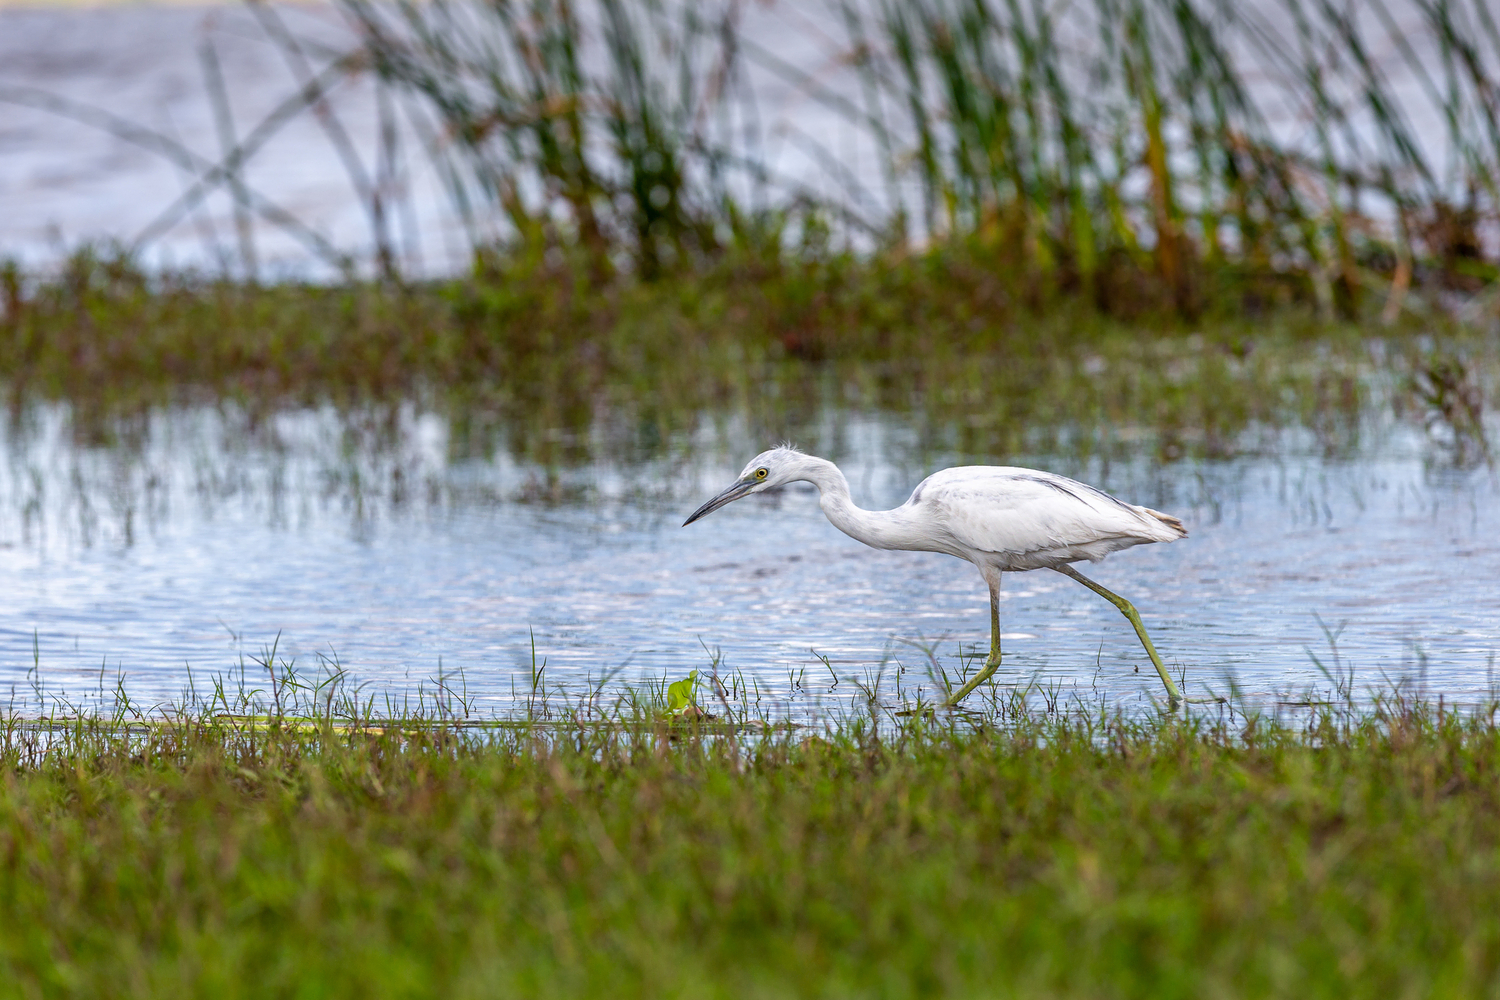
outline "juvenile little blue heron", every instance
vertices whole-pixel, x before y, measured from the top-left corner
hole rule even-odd
[[[866,511],[853,504],[846,478],[834,463],[782,446],[761,453],[748,464],[735,482],[692,513],[685,526],[737,499],[794,481],[810,481],[820,490],[820,506],[832,524],[851,537],[875,548],[940,552],[967,560],[977,565],[989,588],[991,615],[991,650],[982,670],[948,698],[947,707],[954,706],[994,673],[1001,663],[999,600],[1002,573],[1048,568],[1070,577],[1111,602],[1129,620],[1165,686],[1173,708],[1183,697],[1166,670],[1133,604],[1073,569],[1071,564],[1082,560],[1097,561],[1118,550],[1145,543],[1174,541],[1188,534],[1180,519],[1145,507],[1128,504],[1096,488],[1052,473],[1016,467],[970,466],[945,469],[921,481],[905,504],[888,511]]]

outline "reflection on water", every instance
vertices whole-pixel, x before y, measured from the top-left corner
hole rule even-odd
[[[456,457],[442,419],[405,409],[370,431],[357,418],[312,409],[251,422],[218,407],[159,413],[101,443],[78,442],[64,408],[37,406],[4,429],[0,444],[0,565],[8,585],[0,617],[0,681],[20,704],[35,687],[82,702],[123,675],[137,702],[177,698],[194,674],[233,671],[270,644],[305,666],[332,654],[373,692],[407,692],[439,671],[459,671],[482,711],[505,711],[530,682],[532,635],[549,683],[577,692],[609,671],[628,682],[707,667],[711,650],[761,692],[767,708],[833,703],[878,676],[888,697],[932,689],[926,648],[949,670],[987,642],[986,591],[974,568],[942,555],[869,551],[824,521],[809,487],[739,502],[686,529],[680,521],[762,447],[725,419],[699,438],[571,469],[545,470],[506,457]],[[1216,462],[1080,464],[1044,456],[994,456],[1086,478],[1130,500],[1182,515],[1193,534],[1184,542],[1131,549],[1092,569],[1093,576],[1136,601],[1170,667],[1185,670],[1193,694],[1235,683],[1266,701],[1329,685],[1311,656],[1328,661],[1327,624],[1359,687],[1408,681],[1465,701],[1483,696],[1500,635],[1500,522],[1494,473],[1444,467],[1419,431],[1388,426],[1355,457],[1328,461],[1313,436],[1285,435],[1278,453]],[[1159,685],[1125,621],[1107,604],[1059,575],[1043,572],[1006,576],[1003,610],[1008,659],[997,677],[1127,704],[1157,695]],[[942,453],[889,417],[834,412],[791,432],[803,446],[841,461],[863,506],[895,506],[927,471],[975,458]]]

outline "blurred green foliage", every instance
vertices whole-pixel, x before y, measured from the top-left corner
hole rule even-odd
[[[1392,328],[1324,324],[1292,285],[1285,305],[1261,314],[1238,309],[1192,322],[1158,311],[1127,319],[1106,318],[1073,297],[1031,301],[1031,285],[998,248],[954,243],[920,254],[731,258],[704,272],[653,281],[591,285],[585,264],[568,257],[483,255],[462,280],[410,286],[251,284],[184,275],[148,276],[121,257],[81,252],[56,279],[22,283],[0,326],[0,371],[14,407],[37,398],[68,400],[80,422],[155,405],[231,398],[258,412],[298,403],[379,404],[414,400],[449,418],[457,448],[502,446],[547,464],[588,461],[600,427],[647,428],[652,441],[669,442],[707,422],[739,414],[755,433],[780,437],[828,408],[893,412],[950,450],[981,456],[1063,450],[1217,456],[1257,447],[1259,431],[1306,426],[1330,454],[1358,446],[1363,420],[1424,381],[1412,375],[1436,353],[1467,357],[1471,413],[1481,414],[1495,371],[1495,350],[1483,329],[1437,320]]]

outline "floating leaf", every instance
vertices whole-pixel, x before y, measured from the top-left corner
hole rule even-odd
[[[692,670],[687,677],[668,686],[667,690],[668,708],[669,713],[675,715],[685,712],[693,703],[693,694],[696,682],[697,670]]]

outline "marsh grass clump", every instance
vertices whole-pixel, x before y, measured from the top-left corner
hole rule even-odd
[[[490,4],[349,1],[345,6],[380,77],[419,97],[451,141],[450,188],[475,235],[533,245],[565,246],[587,257],[589,279],[603,282],[621,269],[649,280],[676,268],[691,267],[771,222],[744,202],[745,189],[765,183],[730,137],[736,126],[730,100],[742,85],[737,58],[735,8],[609,0],[581,4],[563,0]]]
[[[1483,388],[1465,360],[1457,355],[1433,352],[1420,359],[1415,365],[1409,381],[1410,391],[1415,398],[1428,432],[1442,439],[1455,465],[1470,466],[1492,459],[1485,428],[1485,401]]]
[[[956,723],[916,718],[895,731],[853,722],[819,733],[667,735],[658,721],[466,731],[438,718],[364,727],[265,725],[202,714],[122,727],[101,719],[44,726],[9,718],[0,737],[1,967],[15,995],[178,996],[808,995],[1321,996],[1386,993],[1485,995],[1500,985],[1500,744],[1491,715],[1388,702],[1367,716],[1318,715],[1304,725],[1251,716],[1147,719],[1024,712]]]

